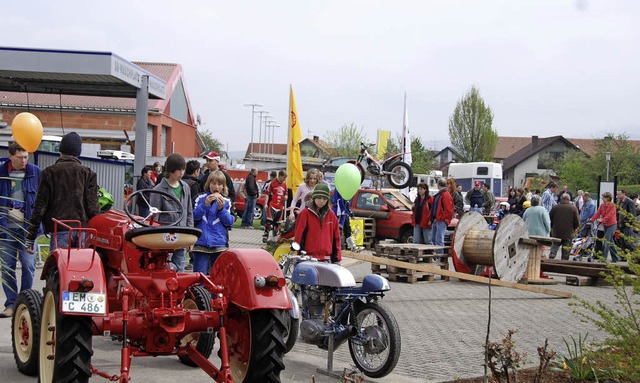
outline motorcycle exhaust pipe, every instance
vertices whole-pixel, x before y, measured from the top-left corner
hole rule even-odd
[[[335,331],[333,335],[334,339],[334,349],[336,349],[349,338],[357,334],[356,326],[350,325],[344,326],[340,325],[335,328]],[[328,347],[328,341],[329,340],[325,339],[325,346]]]

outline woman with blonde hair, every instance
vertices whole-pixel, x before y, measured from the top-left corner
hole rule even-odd
[[[193,271],[202,273],[208,275],[214,263],[219,255],[228,248],[228,229],[233,225],[235,218],[230,211],[231,201],[227,198],[228,192],[226,184],[226,177],[222,171],[218,170],[210,173],[206,180],[204,193],[200,194],[196,200],[193,212],[194,221],[197,221],[196,227],[202,230],[202,234],[193,247],[192,254],[194,260]]]
[[[305,197],[308,193],[312,192],[320,180],[321,176],[319,170],[315,168],[310,168],[307,172],[304,182],[300,184],[289,206],[291,207],[294,214],[289,214],[289,220],[293,221],[295,217],[305,206],[304,201],[305,201]],[[296,206],[299,200],[301,203],[300,207]]]

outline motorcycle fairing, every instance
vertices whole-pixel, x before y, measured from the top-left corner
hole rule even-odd
[[[291,279],[294,284],[305,285],[315,285],[335,287],[352,287],[356,285],[355,279],[349,270],[339,265],[316,262],[300,262],[294,269]]]

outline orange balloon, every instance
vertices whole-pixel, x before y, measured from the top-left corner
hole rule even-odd
[[[12,122],[12,133],[17,143],[29,152],[35,152],[37,149],[42,139],[43,133],[43,129],[41,121],[33,114],[26,112],[22,112],[15,117]]]

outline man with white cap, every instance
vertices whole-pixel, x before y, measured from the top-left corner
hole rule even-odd
[[[205,184],[208,177],[211,172],[218,170],[222,171],[224,173],[226,180],[226,185],[228,189],[228,197],[231,202],[232,212],[234,212],[233,205],[236,195],[234,186],[231,177],[220,166],[220,162],[221,156],[215,151],[211,151],[202,157],[207,161],[205,166],[207,170],[203,173],[200,182],[201,190],[205,190]]]

